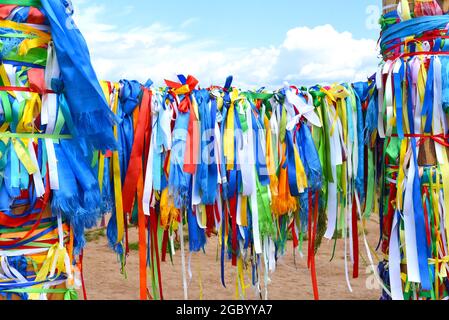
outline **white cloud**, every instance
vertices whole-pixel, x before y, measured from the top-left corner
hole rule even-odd
[[[287,80],[294,81],[301,81],[309,83],[320,82],[352,81],[363,80],[370,76],[375,72],[377,64],[377,45],[374,40],[366,39],[354,39],[351,33],[347,32],[338,32],[330,24],[313,28],[303,27],[299,27],[288,31],[286,38],[281,46],[281,52],[276,69],[280,81],[284,76]]]
[[[182,28],[186,28],[192,25],[198,21],[198,18],[190,18],[182,22],[181,27]]]
[[[100,78],[115,81],[124,78],[137,80],[144,82],[149,78],[161,85],[164,79],[175,79],[177,74],[191,74],[197,77],[204,86],[212,84],[223,84],[227,76],[232,74],[235,80],[234,84],[247,88],[255,88],[264,86],[273,87],[281,86],[284,81],[300,85],[326,84],[335,82],[364,80],[377,70],[376,41],[366,39],[354,39],[350,32],[337,32],[330,24],[313,28],[299,27],[288,31],[282,45],[253,48],[231,48],[221,49],[215,41],[210,39],[196,39],[186,32],[185,28],[195,22],[194,18],[185,20],[179,29],[175,29],[171,26],[156,23],[138,28],[121,29],[114,25],[99,22],[99,16],[106,15],[107,8],[81,1],[76,9],[75,21],[85,37],[90,49],[94,66]]]

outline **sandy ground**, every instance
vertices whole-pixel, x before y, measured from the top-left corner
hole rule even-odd
[[[132,251],[127,261],[127,280],[120,273],[120,267],[115,254],[109,249],[105,238],[101,237],[89,243],[84,255],[84,274],[88,300],[137,300],[139,296],[138,251]],[[325,240],[317,257],[317,270],[320,298],[324,300],[378,300],[380,296],[380,291],[371,274],[363,244],[360,244],[362,255],[359,280],[350,279],[353,292],[349,291],[345,278],[344,255],[344,242],[340,239],[337,245],[337,252],[334,260],[330,262],[333,247],[333,243]],[[228,285],[227,289],[223,288],[220,281],[220,263],[217,259],[217,238],[208,239],[207,253],[196,254],[192,256],[192,269],[193,275],[189,288],[189,299],[198,300],[200,296],[199,274],[201,269],[201,274],[203,289],[203,299],[208,300],[234,300],[236,273],[229,261],[226,266],[226,281]],[[270,276],[272,281],[269,287],[269,299],[278,300],[308,300],[313,299],[313,293],[310,273],[307,267],[307,259],[296,256],[296,265],[290,244],[289,251],[279,262],[276,272]],[[171,300],[183,300],[181,256],[179,251],[174,258],[174,266],[169,262],[163,263],[161,267],[162,271],[164,298]],[[371,246],[375,246],[378,235],[378,223],[371,221],[368,225],[368,238]],[[246,293],[248,300],[259,298],[253,289],[249,288]],[[130,242],[137,242],[137,230],[130,229]],[[247,276],[244,283],[249,284],[250,280]]]

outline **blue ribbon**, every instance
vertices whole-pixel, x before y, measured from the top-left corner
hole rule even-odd
[[[421,183],[418,170],[415,170],[415,174],[413,184],[413,200],[415,220],[418,257],[419,266],[422,288],[425,291],[432,291],[432,285],[430,277],[428,259],[431,258],[430,249],[427,243],[426,229],[424,216],[424,212],[422,200],[422,196]],[[415,163],[416,168],[418,168],[417,153],[416,155],[417,146],[416,139],[412,139],[413,160]]]
[[[263,119],[263,115],[260,115],[259,119],[255,116],[254,112],[251,113],[254,135],[253,133],[255,144],[254,146],[256,158],[256,169],[258,174],[259,180],[261,185],[265,187],[269,185],[270,181],[268,173],[268,169],[265,155],[263,152],[263,146],[262,144],[266,142],[262,140],[259,135],[260,130],[264,130]],[[255,109],[252,104],[251,102],[253,109]]]
[[[206,243],[206,238],[204,229],[200,228],[197,222],[197,219],[192,210],[190,206],[187,210],[188,215],[188,219],[189,241],[189,248],[190,252],[198,252],[205,249],[204,248],[204,247]]]
[[[201,147],[200,162],[197,169],[197,184],[199,184],[199,189],[201,193],[202,201],[203,205],[213,205],[215,202],[217,194],[217,184],[218,172],[216,162],[214,161],[215,153],[214,143],[215,143],[214,129],[217,107],[216,101],[214,99],[209,110],[210,95],[207,90],[200,90],[194,92],[198,104],[201,127]]]
[[[297,179],[296,174],[296,166],[294,148],[294,144],[292,134],[289,130],[286,133],[286,143],[287,147],[286,149],[287,155],[287,159],[286,163],[289,183],[290,191],[291,195],[294,197],[299,197],[300,193],[298,187]]]
[[[175,128],[173,134],[173,146],[171,154],[169,183],[170,191],[174,198],[175,207],[179,209],[190,207],[191,199],[191,185],[192,175],[183,172],[184,161],[184,157],[186,146],[188,128],[190,113],[179,113],[175,124]]]
[[[357,140],[358,148],[358,159],[359,161],[357,171],[356,184],[356,188],[360,196],[361,201],[363,201],[365,197],[365,151],[363,131],[364,123],[363,124],[364,118],[362,107],[362,101],[367,101],[369,93],[368,88],[369,90],[368,84],[365,82],[354,83],[353,86],[356,98],[357,108],[357,128],[358,142]]]
[[[381,42],[381,47],[383,47],[389,42],[398,38],[405,38],[411,36],[417,35],[429,30],[445,29],[449,21],[449,15],[442,15],[440,16],[428,16],[416,17],[413,19],[405,21],[395,24],[391,26],[386,30],[382,33]]]
[[[322,186],[322,182],[323,172],[319,155],[314,142],[309,128],[307,125],[303,124],[297,134],[297,145],[300,155],[307,177],[308,181],[308,185],[311,190],[315,192],[321,190]]]
[[[425,95],[423,104],[422,115],[427,117],[425,126],[424,133],[431,133],[432,129],[433,112],[434,98],[434,61],[435,57],[433,55],[430,59],[430,63],[428,73]]]
[[[402,91],[403,81],[405,76],[404,69],[404,65],[402,59],[401,61],[401,66],[399,72],[394,74],[394,83],[395,97],[397,114],[396,116],[397,132],[398,136],[401,140],[404,138],[403,123],[403,98]]]

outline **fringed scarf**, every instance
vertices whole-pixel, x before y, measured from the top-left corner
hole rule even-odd
[[[72,225],[75,237],[74,253],[79,254],[85,245],[84,230],[95,227],[100,216],[100,194],[98,182],[86,160],[81,150],[71,141],[61,141],[60,144],[55,144],[55,150],[58,161],[58,170],[60,185],[59,190],[53,190],[52,209],[54,214],[62,213]]]

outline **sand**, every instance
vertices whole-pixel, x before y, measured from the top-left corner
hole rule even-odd
[[[120,265],[115,254],[108,248],[106,238],[102,237],[89,243],[84,256],[84,274],[88,300],[138,300],[139,294],[138,251],[131,251],[126,267],[127,279],[120,272]],[[362,254],[359,279],[352,279],[352,266],[350,266],[350,281],[353,292],[350,291],[346,282],[344,256],[344,241],[339,239],[335,259],[331,262],[333,242],[324,241],[316,260],[320,299],[327,300],[378,300],[380,296],[380,287],[376,282],[367,263],[367,255],[361,242],[360,246]],[[191,262],[193,275],[189,287],[189,299],[198,300],[200,296],[199,274],[201,273],[204,300],[235,300],[235,287],[236,273],[229,260],[226,265],[226,278],[227,288],[222,287],[220,279],[220,262],[216,259],[217,253],[217,238],[208,239],[207,253],[193,254]],[[307,268],[307,257],[302,259],[296,254],[296,266],[292,251],[292,245],[288,244],[289,250],[285,256],[279,260],[276,272],[271,275],[271,283],[269,287],[269,299],[276,300],[313,300],[313,292],[310,272]],[[170,300],[183,300],[181,256],[178,251],[175,256],[173,266],[170,262],[162,263],[161,267],[163,280],[164,298]],[[373,248],[377,244],[379,223],[372,221],[367,225],[369,243]],[[251,300],[260,299],[251,286],[246,292],[246,299]],[[130,228],[130,242],[137,242],[137,230]],[[244,283],[250,283],[247,276]],[[307,250],[307,243],[303,247]]]

